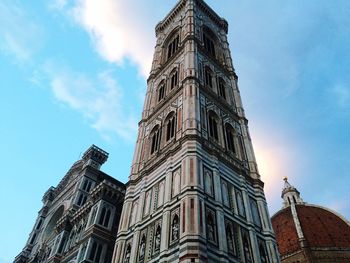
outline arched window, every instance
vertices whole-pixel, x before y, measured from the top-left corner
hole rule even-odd
[[[159,86],[158,91],[158,102],[162,100],[165,96],[165,86],[164,82]]]
[[[216,114],[212,111],[210,111],[208,115],[209,121],[209,136],[214,139],[218,141],[219,138],[218,133],[218,118]]]
[[[171,236],[171,241],[174,241],[179,239],[179,234],[180,230],[179,229],[179,218],[177,214],[174,215],[176,216],[174,216],[172,221]]]
[[[212,89],[213,87],[213,75],[212,71],[209,67],[205,67],[204,71],[205,83],[206,86]]]
[[[230,124],[226,123],[225,126],[225,130],[227,145],[227,150],[233,153],[234,154],[236,154],[236,150],[235,141],[236,133],[234,129]]]
[[[203,37],[204,49],[208,55],[209,55],[215,58],[216,53],[215,48],[215,35],[211,30],[206,27],[204,28],[203,29]]]
[[[170,90],[171,90],[177,87],[178,85],[178,72],[179,71],[175,70],[171,73],[170,80]]]
[[[179,34],[174,34],[172,38],[170,38],[170,39],[167,46],[167,60],[171,58],[176,52],[178,50],[179,46],[180,39]]]
[[[161,239],[161,228],[159,224],[156,230],[154,242],[154,250],[155,252],[159,251],[160,247]]]
[[[176,117],[174,113],[175,112],[171,112],[167,117],[165,121],[166,133],[166,141],[168,141],[173,138],[174,138],[175,134],[176,124]]]
[[[226,89],[224,80],[220,78],[218,82],[218,90],[219,96],[226,100]]]
[[[150,153],[153,154],[159,150],[160,138],[160,130],[159,125],[156,125],[152,131],[150,135],[151,151]]]

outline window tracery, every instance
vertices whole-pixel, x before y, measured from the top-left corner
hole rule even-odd
[[[210,111],[208,115],[209,129],[209,136],[217,141],[219,140],[218,129],[219,118],[218,117],[213,111]]]
[[[218,92],[219,96],[225,100],[226,100],[226,89],[225,84],[222,78],[219,78],[218,85]]]
[[[178,86],[178,70],[176,69],[171,73],[170,80],[170,90],[172,90]]]
[[[150,135],[151,150],[150,153],[153,154],[159,150],[160,138],[160,133],[161,133],[159,125],[156,125],[153,129]]]
[[[235,143],[236,133],[234,129],[230,124],[226,123],[225,126],[225,130],[227,145],[227,150],[233,153],[234,154],[236,154],[236,148]]]
[[[174,138],[175,134],[176,126],[176,117],[174,113],[175,112],[171,112],[167,117],[165,121],[166,133],[166,141],[168,141],[173,138]]]
[[[176,52],[178,50],[179,46],[180,39],[179,34],[175,34],[171,39],[167,47],[167,60],[171,58]]]
[[[158,102],[160,102],[165,96],[165,86],[163,82],[159,87],[158,90]]]
[[[206,66],[204,70],[205,84],[205,85],[211,89],[213,88],[213,74],[211,69],[207,66]]]

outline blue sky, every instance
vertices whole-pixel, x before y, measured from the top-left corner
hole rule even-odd
[[[71,166],[91,144],[96,144],[111,154],[103,170],[123,182],[127,180],[134,148],[137,126],[141,113],[147,77],[155,43],[154,27],[175,4],[175,0],[122,1],[118,0],[54,0],[48,1],[0,0],[0,70],[1,80],[0,112],[1,116],[0,137],[2,169],[1,173],[0,198],[2,206],[0,250],[0,262],[11,262],[24,245],[41,205],[41,197],[48,187],[57,184]],[[350,160],[350,2],[346,0],[268,1],[239,0],[229,1],[207,0],[208,4],[229,22],[229,40],[243,101],[250,124],[250,129],[269,204],[271,215],[281,207],[280,195],[283,177],[288,175],[291,183],[298,187],[305,201],[329,207],[350,218],[349,170]]]

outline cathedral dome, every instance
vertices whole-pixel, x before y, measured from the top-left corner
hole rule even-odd
[[[315,205],[306,204],[301,198],[299,191],[288,182],[286,177],[282,195],[284,207],[271,218],[272,224],[276,237],[279,252],[280,252],[282,263],[297,262],[350,262],[350,224],[346,219],[334,212],[326,208]]]
[[[328,209],[313,205],[299,204],[295,205],[295,206],[300,225],[301,230],[307,246],[315,248],[349,248],[350,244],[350,226],[344,219]],[[289,206],[276,213],[272,218],[272,223],[281,256],[287,255],[297,251],[302,248],[302,244],[299,239],[298,234],[298,230],[294,220],[291,207]]]

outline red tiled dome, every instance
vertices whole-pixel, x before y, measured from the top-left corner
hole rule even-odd
[[[311,205],[296,205],[296,209],[302,231],[308,246],[315,248],[350,248],[350,227],[347,222],[334,213],[324,208]],[[298,241],[298,237],[290,206],[277,212],[272,218],[272,224],[276,235],[276,239],[281,256],[295,252],[300,249],[300,244]]]

